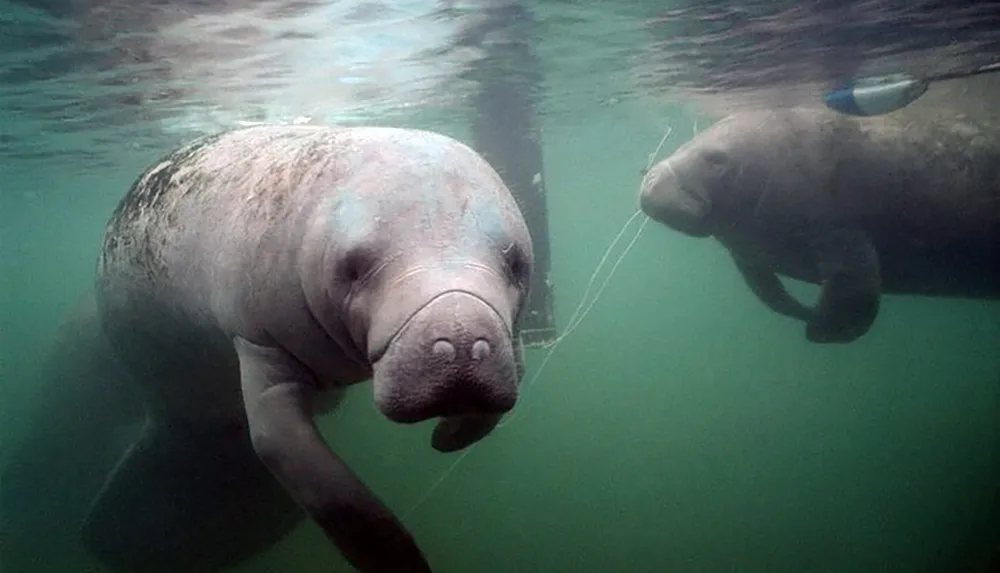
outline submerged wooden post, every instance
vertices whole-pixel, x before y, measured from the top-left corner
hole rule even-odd
[[[522,341],[527,346],[541,346],[554,342],[559,334],[555,323],[553,287],[550,281],[551,259],[540,124],[535,109],[535,101],[540,92],[541,76],[540,66],[532,42],[533,18],[531,12],[517,2],[498,0],[495,5],[488,8],[481,26],[477,27],[475,41],[486,51],[486,57],[478,63],[472,73],[479,86],[474,105],[473,131],[474,145],[500,175],[513,194],[521,210],[533,240],[535,264],[528,303],[522,322]]]

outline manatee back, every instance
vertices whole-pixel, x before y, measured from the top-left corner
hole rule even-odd
[[[230,298],[234,307],[243,299],[249,272],[259,260],[300,236],[311,206],[307,179],[314,179],[339,157],[331,153],[309,156],[344,130],[300,126],[248,128],[201,138],[175,150],[143,173],[134,183],[107,223],[97,271],[96,294],[102,325],[120,358],[136,375],[144,391],[153,393],[150,403],[176,416],[180,412],[194,419],[243,417],[236,358],[219,312],[221,296]],[[271,291],[294,292],[296,277],[288,270],[272,273]]]
[[[856,224],[867,232],[880,255],[884,287],[889,292],[985,297],[1000,296],[1000,148],[1000,116],[969,118],[947,109],[933,115],[926,112],[856,120],[865,139],[840,171],[838,182],[841,203],[849,206]]]
[[[308,188],[305,181],[338,157],[328,152],[318,159],[317,144],[344,130],[299,126],[270,126],[242,129],[200,138],[177,149],[141,174],[119,204],[107,223],[98,267],[99,283],[103,288],[114,288],[116,280],[127,281],[128,287],[134,289],[178,286],[175,281],[188,279],[233,253],[252,251],[256,245],[247,243],[278,222],[285,222],[305,207],[302,198]]]
[[[726,206],[736,223],[718,238],[752,260],[784,261],[784,272],[808,281],[809,253],[801,251],[802,238],[822,228],[854,227],[865,231],[879,254],[885,289],[890,292],[915,292],[946,295],[997,296],[1000,284],[1000,164],[1000,118],[978,117],[973,120],[949,110],[911,114],[904,112],[873,118],[853,118],[816,108],[796,108],[735,115],[721,122],[715,136],[741,142],[738,150],[746,155]],[[763,245],[761,256],[754,256],[748,245]]]
[[[475,152],[451,138],[429,132],[377,127],[257,126],[204,137],[179,148],[145,171],[135,182],[107,223],[98,268],[99,292],[117,291],[116,300],[138,292],[146,301],[169,290],[169,299],[176,299],[177,291],[187,291],[184,299],[200,313],[210,307],[203,285],[243,280],[242,270],[277,263],[262,254],[294,251],[302,245],[308,228],[325,217],[322,209],[334,195],[346,193],[374,196],[375,218],[385,221],[414,217],[414,206],[454,209],[455,214],[429,214],[441,221],[484,206],[502,211],[504,220],[523,226],[517,206],[497,174]],[[420,178],[435,184],[420,185]]]
[[[973,121],[961,114],[943,111],[934,115],[923,113],[856,120],[867,141],[856,150],[860,153],[856,175],[868,177],[871,172],[880,171],[886,174],[882,180],[891,175],[896,185],[900,203],[895,209],[938,213],[949,218],[982,224],[987,220],[998,222],[996,218],[1000,213],[1000,117],[980,117]]]

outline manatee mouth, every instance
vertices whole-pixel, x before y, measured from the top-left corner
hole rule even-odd
[[[442,418],[435,428],[432,435],[431,444],[434,449],[443,453],[458,451],[476,442],[490,434],[502,418],[502,414],[473,414]]]
[[[685,185],[667,159],[653,167],[643,179],[640,194],[640,208],[650,218],[674,230],[693,237],[705,237],[712,234],[710,217],[711,211],[711,202],[705,189],[695,186]]]
[[[392,338],[373,366],[373,383],[376,406],[384,416],[397,423],[414,423],[437,417],[502,414],[512,409],[517,399],[519,381],[512,336],[504,316],[486,299],[468,292],[452,290],[435,297],[410,317]]]

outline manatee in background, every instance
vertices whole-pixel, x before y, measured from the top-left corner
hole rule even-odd
[[[141,394],[130,374],[115,356],[99,322],[93,293],[87,293],[79,299],[59,328],[42,361],[39,376],[40,391],[26,433],[17,440],[0,473],[0,551],[6,572],[33,571],[56,552],[64,552],[78,546],[80,530],[93,500],[111,470],[143,426],[144,411]],[[261,464],[245,464],[246,457],[229,456],[211,459],[192,474],[194,480],[202,472],[214,477],[224,469],[234,470],[230,481],[213,491],[193,489],[191,498],[174,498],[170,511],[179,511],[186,504],[196,504],[198,511],[177,535],[188,538],[188,549],[174,548],[179,553],[197,554],[184,570],[211,572],[254,555],[292,530],[305,516]],[[242,528],[229,528],[225,538],[218,538],[216,529],[237,518],[249,520]],[[177,570],[173,565],[150,563],[143,570]],[[246,504],[245,495],[255,495],[255,504]],[[226,463],[234,458],[239,465],[227,468]]]
[[[216,555],[229,538],[287,516],[271,490],[275,483],[315,521],[360,572],[429,572],[430,568],[409,532],[326,444],[313,422],[347,386],[372,378],[376,407],[391,420],[405,424],[441,417],[431,442],[441,452],[461,449],[485,436],[515,404],[522,373],[519,322],[533,263],[531,240],[516,203],[494,170],[471,149],[445,136],[423,131],[367,127],[266,126],[238,130],[203,138],[182,147],[142,174],[107,223],[95,292],[102,329],[141,396],[147,413],[143,432],[110,474],[84,523],[83,542],[100,559],[118,571],[191,571],[205,554]],[[202,504],[232,489],[240,490],[220,503]]]
[[[129,435],[137,430],[142,418],[142,404],[138,394],[128,381],[128,375],[115,359],[96,319],[96,308],[93,296],[89,294],[80,298],[64,319],[42,356],[33,384],[38,388],[36,402],[32,405],[27,427],[6,450],[0,471],[0,558],[5,572],[14,573],[13,563],[43,559],[53,551],[61,551],[77,543],[80,527],[93,497],[125,448]],[[39,567],[38,563],[26,564],[33,571]]]
[[[847,343],[867,333],[877,316],[881,293],[966,298],[997,299],[1000,288],[1000,118],[980,118],[974,122],[955,114],[916,117],[899,114],[861,120],[818,109],[795,108],[731,114],[694,138],[649,171],[641,184],[640,206],[648,216],[670,228],[693,237],[715,236],[728,250],[746,282],[757,297],[775,312],[804,321],[808,340],[821,343]],[[819,299],[813,308],[800,303],[785,290],[778,274],[821,286]]]

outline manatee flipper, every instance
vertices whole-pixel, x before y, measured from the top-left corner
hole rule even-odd
[[[779,277],[769,269],[755,266],[737,257],[732,257],[737,268],[746,283],[756,297],[772,310],[782,315],[806,321],[812,316],[813,311],[794,298],[785,288]]]
[[[862,232],[854,229],[840,229],[820,235],[813,243],[822,284],[819,299],[807,324],[806,335],[808,341],[822,343],[847,343],[858,339],[868,331],[877,316],[880,302],[881,284],[878,256],[872,244]]]
[[[80,298],[64,319],[40,362],[39,374],[28,381],[38,385],[37,401],[30,414],[26,431],[9,444],[0,469],[0,568],[7,573],[41,570],[51,565],[41,562],[76,551],[79,543],[79,531],[93,498],[118,460],[140,430],[144,414],[141,396],[136,392],[128,373],[119,363],[101,330],[93,294],[88,292]]]
[[[83,542],[90,551],[113,570],[131,573],[210,572],[229,567],[252,556],[289,533],[306,516],[254,454],[246,427],[191,429],[188,424],[154,421],[147,424],[142,436],[126,453],[109,477],[93,505],[82,529]]]
[[[237,337],[235,343],[239,359],[244,399],[255,451],[277,479],[337,546],[349,562],[362,573],[430,573],[430,568],[409,532],[326,444],[311,419],[316,393],[311,374],[283,350],[259,346]]]

